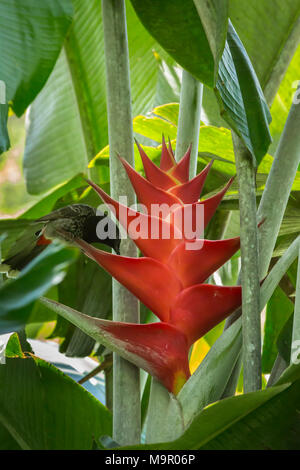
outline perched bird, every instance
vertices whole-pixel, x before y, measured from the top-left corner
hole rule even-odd
[[[120,234],[117,226],[107,214],[99,211],[88,205],[84,204],[72,204],[52,212],[34,221],[35,227],[39,224],[40,229],[30,234],[26,243],[22,245],[22,250],[16,251],[15,247],[7,259],[2,262],[2,273],[3,271],[3,266],[7,266],[8,270],[20,270],[25,267],[28,263],[40,253],[56,238],[72,243],[73,239],[81,239],[89,243],[102,243],[114,249],[118,255],[120,252]]]

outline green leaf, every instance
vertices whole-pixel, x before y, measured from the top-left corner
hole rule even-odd
[[[166,0],[162,2],[158,0],[145,0],[141,2],[137,0],[130,0],[141,21],[151,34],[161,45],[179,64],[202,82],[210,87],[214,87],[220,56],[224,47],[227,26],[228,10],[228,2],[224,1],[221,8],[217,6],[218,2],[208,0],[204,2],[188,0],[183,3],[181,0]]]
[[[87,315],[94,317],[108,319],[112,314],[112,280],[110,275],[105,271],[101,269],[91,260],[87,260],[83,254],[77,262],[77,277],[76,281],[77,287],[75,296],[77,301],[72,306]],[[88,356],[92,352],[95,341],[79,329],[77,327],[70,336],[66,350],[66,354],[70,357],[81,357]],[[69,286],[64,286],[66,290]],[[74,290],[73,295],[74,298]]]
[[[80,174],[75,176],[71,179],[63,184],[55,188],[36,203],[20,216],[21,219],[35,219],[40,217],[51,212],[54,208],[55,203],[70,192],[83,186],[86,186],[87,184],[83,177],[84,176]]]
[[[37,0],[28,0],[24,3],[20,0],[2,0],[0,6],[0,40],[1,44],[0,63],[0,80],[5,86],[5,100],[0,99],[0,152],[7,150],[9,146],[9,140],[6,127],[8,106],[9,103],[17,115],[21,116],[40,91],[45,84],[55,64],[67,32],[72,20],[73,10],[71,0],[46,0],[42,3]]]
[[[10,254],[10,250],[19,251],[19,249],[15,246],[13,246],[18,238],[24,235],[27,239],[26,230],[28,233],[28,238],[32,237],[32,227],[30,227],[30,222],[33,222],[28,220],[14,219],[2,219],[0,222],[0,233],[5,234],[5,238],[1,243],[1,254],[4,259]]]
[[[292,104],[293,99],[295,95],[300,74],[300,46],[299,46],[291,61],[283,78],[280,84],[280,86],[271,107],[271,113],[273,118],[270,126],[270,130],[272,135],[273,141],[270,148],[270,153],[274,155],[278,144]]]
[[[278,336],[276,344],[278,351],[279,354],[284,360],[287,364],[290,362],[291,356],[292,335],[293,333],[293,322],[294,316],[293,314],[288,317],[288,318],[286,322],[280,332]]]
[[[185,433],[176,440],[169,442],[146,445],[122,447],[121,450],[137,449],[178,450],[182,449],[197,450],[262,450],[271,449],[275,450],[284,449],[296,450],[300,448],[298,436],[300,425],[300,421],[297,411],[299,404],[300,380],[295,383],[272,387],[265,390],[225,399],[207,408],[196,417]]]
[[[285,0],[284,3],[280,0],[273,0],[271,9],[269,0],[253,0],[250,2],[246,0],[230,0],[229,5],[229,12],[231,20],[241,39],[255,68],[259,80],[266,96],[268,104],[271,104],[287,67],[294,54],[299,42],[299,32],[300,0]],[[274,26],[276,23],[276,34],[274,34]]]
[[[41,3],[37,0],[28,0],[24,3],[20,0],[11,1],[7,0],[2,0],[0,6],[0,16],[1,20],[0,27],[1,56],[0,77],[6,84],[7,102],[12,102],[12,108],[17,115],[21,116],[27,107],[37,95],[45,83],[57,59],[65,37],[72,20],[73,9],[71,0],[46,0]],[[51,41],[51,48],[48,47]]]
[[[77,251],[73,248],[66,248],[61,243],[53,242],[37,257],[24,269],[17,279],[7,281],[0,289],[0,332],[4,333],[18,330],[25,326],[31,312],[35,300],[48,291],[51,286],[59,283],[63,279],[67,266],[76,259]]]
[[[266,103],[258,80],[252,65],[245,49],[234,29],[230,21],[229,23],[227,41],[222,58],[220,62],[219,75],[215,91],[218,98],[222,116],[243,140],[245,144],[252,154],[258,165],[266,153],[271,142],[271,137],[268,125],[271,120],[271,116]]]
[[[229,1],[226,0],[222,2],[218,0],[194,0],[194,3],[201,19],[205,32],[216,64],[218,64],[221,58],[226,40],[228,11],[229,7]],[[215,70],[217,73],[217,66]]]
[[[262,356],[262,373],[270,373],[278,352],[276,344],[280,333],[286,322],[292,313],[294,308],[293,304],[278,285],[267,305],[266,312],[266,317],[264,329],[264,336]]]
[[[142,396],[141,403],[141,426],[143,427],[144,424],[146,420],[147,416],[148,409],[149,405],[150,392],[151,384],[151,377],[148,373],[147,377]]]
[[[268,125],[271,119],[260,85],[250,60],[230,21],[229,22],[226,45],[220,62],[218,76],[211,63],[209,67],[217,78],[216,86],[214,90],[218,101],[222,117],[230,126],[240,136],[258,164],[266,153],[271,141]],[[201,32],[200,25],[192,2],[164,2],[155,1],[138,2],[137,0],[131,0],[141,20],[146,27],[157,40],[179,64],[206,85],[213,87],[215,83],[208,80],[203,76],[202,63],[207,60],[204,51],[209,49]],[[209,38],[216,29],[223,12],[218,7],[218,15],[211,19],[216,11],[212,1],[209,17],[204,18]],[[199,12],[203,13],[206,9],[208,2],[195,1]],[[223,38],[224,31],[221,27],[219,34]],[[178,28],[178,18],[180,18],[180,25]],[[217,50],[223,50],[223,46]]]
[[[63,50],[47,83],[30,108],[29,115],[29,122],[23,164],[25,178],[28,192],[32,194],[37,194],[47,191],[71,178],[78,173],[85,173],[88,162],[87,152],[80,115],[77,110],[74,92],[70,75],[68,74],[66,54]]]
[[[0,450],[22,450],[20,446],[19,446],[17,442],[3,425],[0,422]]]
[[[111,434],[111,416],[109,412],[104,406],[82,387],[51,364],[30,354],[28,355],[20,354],[20,357],[6,358],[6,364],[0,366],[0,420],[1,426],[10,436],[23,449],[57,450],[88,450],[92,448],[93,439],[98,440],[102,434]],[[17,341],[16,334],[11,337],[10,341]]]
[[[80,173],[87,174],[89,161],[108,143],[107,126],[105,69],[101,3],[97,0],[74,0],[74,20],[57,63],[45,86],[30,108],[29,117],[29,125],[24,158],[24,170],[28,192],[35,195],[44,192]],[[131,73],[133,111],[134,115],[150,110],[156,98],[156,89],[159,65],[155,57],[154,48],[161,56],[166,56],[138,20],[128,0],[127,5],[127,18]]]
[[[295,90],[291,84],[299,79],[299,51],[295,54],[298,43],[300,24],[299,20],[300,0],[288,0],[284,2],[284,8],[281,0],[273,0],[271,9],[269,0],[229,0],[229,16],[239,36],[247,51],[256,72],[269,106],[274,102],[271,110],[273,119],[271,126],[271,132],[273,139],[273,143],[269,152],[273,155],[291,104],[292,95]],[[204,86],[203,107],[205,114],[205,123],[215,125],[226,126],[225,121],[220,118],[213,91]],[[282,79],[288,67],[289,71],[282,83]],[[276,24],[276,34],[274,34],[274,24]],[[288,65],[293,57],[292,66]],[[274,101],[277,90],[278,93]]]
[[[139,115],[133,119],[133,128],[136,133],[140,134],[158,142],[162,142],[162,136],[164,135],[168,137],[172,140],[176,138],[177,132],[177,126],[167,121],[155,116],[151,117]]]
[[[0,98],[0,153],[0,154],[4,152],[9,149],[10,145],[10,142],[7,129],[8,109],[8,105],[3,100],[3,103]],[[0,97],[1,99],[1,88],[0,90]]]

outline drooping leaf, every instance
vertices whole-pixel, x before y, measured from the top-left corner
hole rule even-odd
[[[0,332],[4,333],[18,330],[25,326],[27,320],[31,312],[35,300],[48,291],[51,286],[57,284],[63,279],[67,266],[75,260],[77,254],[74,248],[64,247],[61,243],[53,242],[37,257],[24,269],[17,279],[7,281],[0,289]]]
[[[268,108],[260,85],[254,69],[245,49],[231,23],[229,21],[227,40],[223,55],[220,64],[218,80],[215,91],[220,104],[222,116],[229,124],[240,136],[254,157],[254,164],[258,165],[266,153],[271,142],[271,137],[268,125],[272,119]]]
[[[264,338],[262,356],[262,369],[263,373],[270,373],[277,355],[277,350],[276,343],[280,333],[286,322],[292,313],[293,311],[293,304],[278,285],[267,305],[266,312],[266,319],[264,329]]]

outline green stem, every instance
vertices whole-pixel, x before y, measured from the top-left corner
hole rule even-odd
[[[203,85],[188,72],[183,69],[180,102],[177,137],[175,154],[176,162],[180,160],[186,151],[190,144],[192,144],[191,160],[190,167],[190,178],[192,178],[196,175],[197,169],[198,146],[200,126],[202,99],[203,89]]]
[[[104,371],[105,377],[105,396],[106,406],[113,414],[113,367],[110,367]]]
[[[282,220],[285,211],[292,186],[300,161],[300,135],[299,131],[300,125],[300,107],[293,103],[290,110],[274,159],[259,206],[257,216],[257,221],[265,220],[259,230],[260,276],[260,280],[264,277],[268,271],[269,266]],[[225,324],[229,326],[240,316],[234,313]]]
[[[273,164],[268,177],[258,210],[258,221],[265,219],[259,231],[260,272],[260,277],[263,278],[267,273],[280,227],[288,201],[292,186],[300,160],[300,106],[293,102],[290,110],[281,138],[276,151]]]
[[[298,255],[300,243],[300,236],[298,236],[289,247],[273,267],[268,276],[264,282],[261,291],[260,310],[262,310],[267,303],[282,278],[297,257]]]
[[[110,154],[111,196],[117,200],[120,196],[128,196],[128,206],[136,202],[135,194],[117,155],[121,154],[130,164],[134,165],[133,139],[128,45],[126,26],[125,0],[102,0],[102,16],[104,35],[104,45],[106,69],[108,123]],[[113,427],[114,431],[113,438],[122,445],[139,443],[140,439],[140,398],[139,369],[115,354],[114,359]],[[117,282],[113,280],[113,317],[114,321],[139,322],[139,304],[136,298]],[[137,251],[132,241],[128,239],[122,240],[121,253],[126,256],[137,256]]]
[[[259,296],[260,290],[259,277],[258,244],[256,212],[255,170],[251,154],[245,147],[241,140],[233,133],[233,141],[235,153],[239,188],[240,226],[241,248],[242,272],[242,315],[244,382],[244,389],[245,393],[261,389],[261,340],[260,317],[260,307]]]

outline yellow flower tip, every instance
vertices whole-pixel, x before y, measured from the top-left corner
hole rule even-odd
[[[182,371],[177,371],[174,376],[173,390],[172,391],[175,396],[179,393],[181,389],[186,382],[188,378],[184,372]]]

